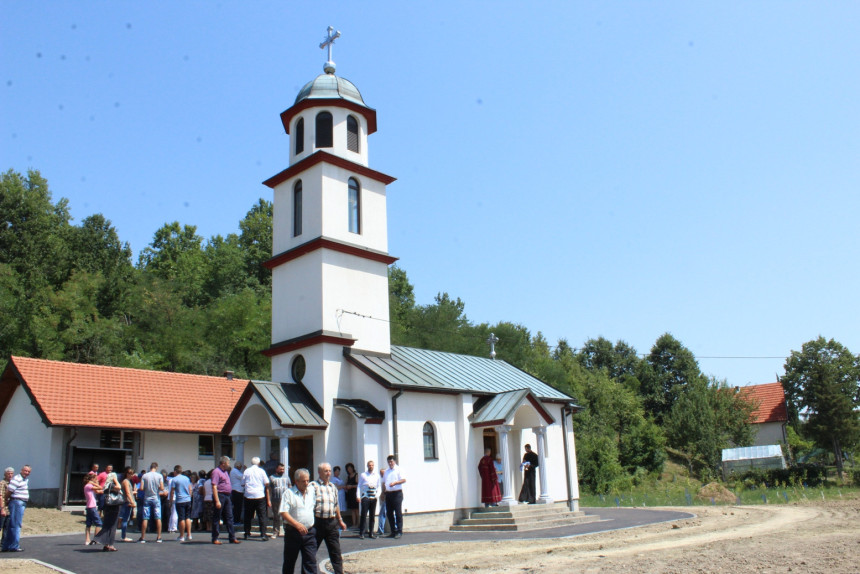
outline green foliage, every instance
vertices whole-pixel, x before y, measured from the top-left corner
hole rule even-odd
[[[751,417],[753,408],[741,395],[715,379],[708,380],[703,377],[695,377],[680,389],[672,409],[665,418],[664,426],[669,445],[684,454],[692,474],[695,460],[702,464],[704,472],[712,476],[719,471],[723,449],[734,445],[743,447],[752,443]]]
[[[638,379],[640,383],[640,391],[644,399],[646,412],[654,416],[658,423],[662,423],[663,419],[670,413],[683,390],[689,385],[702,383],[704,378],[692,352],[671,335],[667,333],[658,338],[647,357],[640,364]]]
[[[807,487],[815,487],[823,485],[827,477],[826,468],[818,465],[798,465],[783,469],[750,469],[733,477],[731,482],[736,484],[741,483],[752,489],[762,486],[766,488],[779,485],[784,486]]]
[[[814,440],[819,447],[832,449],[838,470],[843,470],[842,449],[850,449],[860,444],[860,416],[857,411],[860,406],[860,358],[853,355],[844,346],[832,339],[828,341],[822,336],[803,344],[801,352],[793,351],[785,364],[785,374],[781,379],[789,407],[789,415],[795,426],[799,430],[800,413],[804,413],[808,418],[802,428],[803,433]]]

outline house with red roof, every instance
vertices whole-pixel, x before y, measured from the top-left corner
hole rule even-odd
[[[753,385],[739,388],[738,391],[745,399],[757,406],[753,412],[753,421],[756,431],[754,446],[787,443],[786,428],[788,420],[787,406],[783,386],[778,382],[765,384]]]
[[[30,482],[31,500],[36,504],[48,506],[80,503],[83,499],[82,480],[93,463],[103,468],[109,463],[119,472],[126,466],[148,470],[150,462],[159,462],[162,469],[180,464],[186,469],[212,469],[217,452],[231,453],[232,441],[226,433],[235,406],[249,384],[247,380],[72,363],[12,356],[0,378],[0,442],[3,446],[3,466],[31,464],[33,470]]]

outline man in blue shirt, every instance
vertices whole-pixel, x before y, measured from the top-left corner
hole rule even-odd
[[[191,483],[189,478],[183,473],[180,465],[174,466],[174,475],[169,487],[170,491],[169,498],[170,502],[175,504],[178,520],[178,524],[179,542],[191,541]]]

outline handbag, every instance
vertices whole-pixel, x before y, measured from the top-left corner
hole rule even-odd
[[[115,506],[125,504],[125,498],[122,493],[122,491],[115,486],[115,479],[111,478],[109,482],[110,487],[105,489],[104,496],[105,497],[104,504],[107,506]]]

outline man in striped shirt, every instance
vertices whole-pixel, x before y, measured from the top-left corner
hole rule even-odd
[[[338,501],[338,489],[330,480],[332,473],[332,466],[325,462],[318,465],[318,479],[316,485],[316,501],[314,511],[314,527],[316,531],[317,549],[322,540],[325,540],[331,565],[336,574],[343,574],[343,564],[339,541],[339,528],[346,531],[346,526],[342,519]]]
[[[8,508],[8,515],[7,524],[3,534],[2,552],[23,552],[19,545],[24,512],[29,499],[28,478],[32,468],[28,465],[24,465],[19,474],[14,476],[7,486]]]

